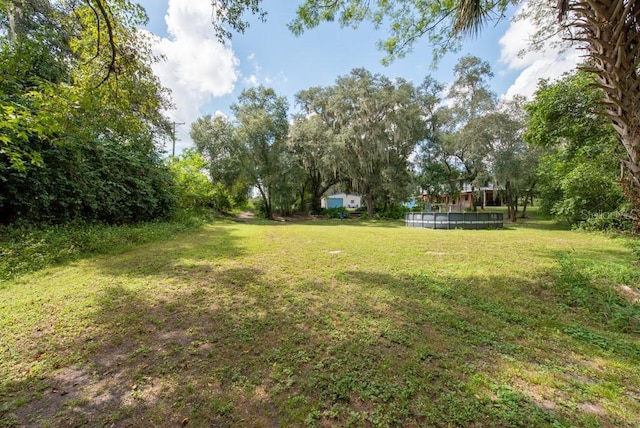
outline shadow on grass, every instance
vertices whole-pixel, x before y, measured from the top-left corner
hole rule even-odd
[[[564,231],[571,230],[569,226],[565,224],[557,222],[553,220],[525,219],[519,219],[515,223],[509,222],[505,222],[505,227],[512,228],[518,228],[539,230],[550,231]]]
[[[54,266],[64,266],[76,261],[100,255],[114,255],[121,254],[141,245],[174,238],[183,233],[190,233],[204,226],[205,219],[193,215],[181,221],[175,220],[168,222],[152,222],[133,225],[112,226],[100,224],[91,225],[75,224],[52,226],[41,226],[43,228],[7,229],[0,238],[0,289],[4,288],[2,280],[10,280]]]
[[[542,287],[537,283],[499,275],[489,278],[435,278],[429,275],[402,277],[383,275],[377,272],[346,272],[348,280],[362,287],[381,289],[396,296],[388,310],[393,316],[406,320],[397,331],[381,335],[408,346],[427,343],[429,359],[446,359],[446,372],[464,385],[460,394],[472,394],[459,403],[450,422],[462,426],[478,423],[483,426],[614,425],[633,425],[640,422],[638,416],[640,391],[635,384],[639,379],[630,382],[625,378],[628,371],[640,374],[640,307],[609,295],[604,296],[599,286],[580,276],[575,284],[576,269],[561,265],[558,275],[558,286]],[[588,297],[577,305],[573,296],[567,294],[567,287],[579,287]],[[619,397],[613,398],[603,391],[612,386],[611,381],[617,385]],[[457,419],[468,411],[469,406],[475,410],[477,419]],[[444,415],[448,413],[443,407],[437,408],[442,396],[434,396],[431,403]],[[613,411],[604,410],[619,399],[624,403]],[[630,419],[621,421],[624,414],[636,414]],[[571,411],[571,407],[580,409],[583,413]],[[495,295],[495,288],[503,291]],[[555,378],[549,385],[548,377]],[[424,301],[432,302],[426,308]]]
[[[235,311],[246,302],[232,300],[227,306],[211,296],[210,287],[203,285],[153,296],[116,286],[106,289],[100,299],[100,307],[92,319],[97,327],[96,334],[62,346],[54,352],[63,354],[65,349],[74,349],[78,363],[56,369],[53,376],[40,380],[28,378],[21,384],[2,386],[7,391],[27,391],[37,384],[37,391],[32,390],[25,396],[31,399],[4,418],[9,421],[14,420],[17,426],[81,426],[181,426],[190,423],[196,426],[234,426],[248,415],[259,426],[272,426],[277,419],[277,412],[266,402],[245,391],[237,390],[236,386],[245,375],[264,377],[263,367],[257,372],[250,371],[259,356],[252,352],[251,345],[259,331],[264,333],[268,326],[258,327],[259,318],[239,317]],[[260,273],[249,269],[232,269],[219,274],[217,282],[232,290],[259,283]]]
[[[160,245],[153,245],[141,246],[117,257],[100,257],[97,263],[101,270],[108,273],[125,277],[156,276],[181,277],[189,278],[191,264],[202,262],[210,262],[219,259],[227,260],[237,258],[243,255],[244,251],[239,245],[240,239],[234,233],[234,229],[224,226],[218,226],[212,225],[197,231],[188,233],[184,239],[177,238],[173,240],[164,242]]]
[[[103,262],[103,268],[115,277],[114,284],[103,289],[86,331],[75,340],[57,344],[32,364],[57,358],[50,372],[26,374],[22,381],[2,381],[3,403],[0,419],[5,425],[58,426],[304,426],[470,426],[633,425],[640,423],[633,403],[635,374],[627,373],[632,384],[625,384],[615,367],[637,367],[638,335],[610,332],[600,325],[601,320],[568,304],[563,287],[495,274],[489,277],[391,274],[364,270],[344,270],[329,280],[303,280],[293,285],[279,282],[264,271],[247,266],[213,269],[210,264],[197,264],[198,259],[235,258],[243,252],[232,232],[213,228],[201,233],[203,248],[177,242],[153,251],[154,262],[135,265],[136,252]],[[163,274],[171,281],[149,288],[132,289],[116,282],[154,272]],[[597,403],[601,396],[591,390],[614,383],[616,396],[606,406]],[[562,265],[556,273],[560,282],[566,281]],[[594,370],[591,365],[598,360],[603,367]],[[618,410],[627,405],[628,415]]]

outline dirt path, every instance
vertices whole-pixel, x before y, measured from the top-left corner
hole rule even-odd
[[[237,219],[242,220],[249,220],[254,218],[254,213],[250,211],[246,211],[239,213],[236,217]]]

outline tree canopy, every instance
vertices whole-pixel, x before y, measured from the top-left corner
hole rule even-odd
[[[640,102],[640,4],[636,1],[606,0],[597,1],[583,0],[558,0],[553,6],[545,0],[529,0],[529,5],[541,37],[554,33],[561,34],[568,40],[585,49],[588,54],[587,70],[597,75],[597,84],[604,96],[601,101],[606,107],[605,111],[618,135],[618,139],[627,154],[623,162],[626,174],[626,195],[632,202],[636,220],[640,227]],[[387,38],[379,42],[379,47],[388,54],[382,62],[388,62],[409,52],[417,40],[426,38],[433,44],[436,61],[444,52],[458,48],[464,37],[478,33],[487,23],[505,18],[510,5],[525,2],[517,0],[452,0],[448,1],[426,0],[395,1],[391,0],[304,0],[298,9],[296,18],[288,25],[295,35],[326,21],[337,21],[344,26],[357,26],[363,22],[370,22],[388,33]]]
[[[59,2],[40,0],[6,1],[0,9],[0,66],[3,76],[0,88],[0,222],[33,221],[62,222],[72,220],[96,220],[119,223],[149,219],[169,213],[171,202],[170,177],[160,158],[156,144],[166,136],[166,121],[160,112],[169,105],[167,94],[150,69],[154,59],[148,42],[142,38],[135,27],[147,19],[142,8],[124,0],[113,2]],[[114,63],[115,48],[119,56]],[[108,26],[103,20],[108,15]]]
[[[542,211],[573,224],[583,221],[595,213],[612,212],[619,208],[623,200],[621,189],[618,183],[620,176],[619,158],[623,155],[621,147],[617,144],[615,131],[602,112],[602,93],[594,87],[594,77],[583,73],[566,74],[559,82],[542,82],[536,94],[535,100],[525,107],[528,113],[527,128],[523,138],[533,147],[537,147],[542,151],[539,170],[539,194]]]

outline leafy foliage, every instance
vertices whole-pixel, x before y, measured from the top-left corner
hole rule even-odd
[[[332,131],[336,150],[329,152],[331,168],[328,173],[337,173],[348,187],[362,194],[365,198],[369,216],[373,216],[376,205],[387,206],[403,202],[409,195],[406,190],[413,179],[409,171],[409,158],[417,144],[427,133],[427,119],[438,100],[437,93],[438,85],[428,78],[418,87],[400,78],[393,80],[378,74],[374,75],[364,69],[355,69],[348,75],[338,77],[334,85],[326,88],[313,88],[299,96],[306,111],[320,118],[328,130]]]
[[[343,219],[347,217],[349,215],[347,211],[344,207],[338,207],[334,208],[327,208],[323,210],[322,209],[322,214],[326,217],[332,219]]]
[[[337,137],[327,123],[318,115],[311,115],[312,111],[306,110],[307,116],[298,116],[294,118],[287,144],[287,149],[305,174],[304,191],[310,193],[310,213],[317,214],[321,212],[321,199],[324,193],[340,181],[339,159],[340,153]],[[302,105],[312,102],[315,94],[313,88],[306,91],[302,91],[296,94],[297,102]]]
[[[474,190],[492,183],[495,189],[502,189],[504,199],[509,207],[508,216],[514,222],[516,218],[518,197],[525,199],[526,192],[533,188],[536,179],[534,171],[537,164],[537,151],[528,149],[522,139],[524,123],[521,100],[496,104],[494,94],[488,89],[488,79],[494,76],[488,64],[473,56],[467,56],[460,59],[453,70],[456,78],[447,95],[448,105],[442,106],[435,111],[430,126],[431,131],[421,144],[416,159],[416,181],[431,198],[446,195],[452,200],[457,199],[464,185],[470,188],[473,196]],[[480,201],[474,201],[473,210]]]
[[[232,106],[235,116],[234,121],[221,116],[205,116],[199,119],[192,125],[191,134],[199,153],[206,159],[212,181],[217,184],[238,202],[244,202],[252,185],[259,192],[262,202],[263,213],[268,218],[273,218],[273,204],[287,211],[296,200],[291,187],[296,185],[297,164],[287,155],[285,144],[288,131],[287,111],[288,107],[286,99],[278,96],[273,89],[262,87],[245,89],[240,95],[237,102]]]
[[[0,222],[7,223],[17,221],[59,223],[77,220],[123,223],[147,220],[168,215],[172,207],[171,180],[155,146],[156,141],[166,135],[166,121],[159,112],[168,105],[165,92],[149,67],[154,60],[148,42],[134,29],[146,19],[142,9],[126,0],[110,3],[104,15],[95,8],[106,7],[103,3],[70,4],[38,0],[33,2],[9,2],[9,8],[0,10],[3,32],[0,38],[0,67],[4,78],[0,85],[0,213]]]
[[[0,166],[4,173],[0,188],[2,197],[0,201],[1,215],[0,220],[5,223],[17,221],[27,222],[62,223],[76,220],[95,221],[120,224],[153,219],[170,215],[173,199],[170,189],[171,179],[159,156],[149,153],[134,145],[123,145],[117,142],[103,141],[96,145],[60,146],[43,143],[37,148],[42,160],[41,165],[28,164],[21,170],[10,169],[5,165]]]
[[[633,218],[625,207],[622,207],[619,211],[600,213],[593,214],[580,224],[580,228],[587,231],[600,231],[613,233],[630,232],[633,230],[634,225]]]
[[[169,160],[168,167],[174,182],[173,191],[179,207],[185,209],[213,208],[219,212],[223,213],[230,212],[234,205],[234,200],[227,192],[225,187],[221,183],[213,184],[205,172],[206,171],[207,163],[203,157],[193,149],[188,149],[177,157],[173,157]]]
[[[390,36],[378,45],[389,55],[382,61],[387,63],[409,52],[416,41],[426,37],[434,47],[434,57],[436,61],[446,52],[457,50],[464,35],[477,34],[488,22],[496,22],[506,17],[511,4],[526,3],[520,14],[532,19],[538,28],[532,39],[532,48],[543,48],[550,39],[560,34],[568,41],[576,42],[588,52],[589,62],[586,67],[598,79],[594,83],[602,95],[600,102],[605,108],[604,112],[614,127],[621,147],[626,151],[626,157],[623,161],[624,191],[633,206],[631,211],[636,219],[636,228],[640,228],[640,118],[638,74],[640,67],[638,4],[634,1],[609,0],[596,3],[584,0],[551,2],[540,0],[525,2],[517,0],[465,0],[447,1],[417,0],[402,1],[386,0],[304,0],[289,28],[297,35],[326,21],[338,21],[341,25],[356,27],[366,21],[377,27],[384,27]],[[256,2],[234,1],[233,3],[242,12],[256,6]]]
[[[360,23],[368,21],[379,27],[388,22],[385,26],[389,34],[387,38],[378,42],[378,47],[386,52],[387,56],[384,60],[385,64],[396,58],[401,58],[410,52],[415,41],[422,37],[426,37],[434,47],[434,56],[439,59],[446,51],[458,49],[461,33],[476,33],[483,25],[485,20],[497,21],[503,18],[503,14],[511,2],[510,0],[502,0],[490,2],[483,0],[478,2],[464,1],[427,2],[423,0],[397,1],[381,0],[372,1],[360,0],[305,0],[298,9],[296,18],[288,25],[294,34],[300,34],[306,29],[313,28],[325,21],[336,21],[345,26],[357,27]]]
[[[560,219],[572,224],[582,222],[594,214],[617,211],[623,201],[623,194],[617,180],[620,169],[619,162],[621,155],[615,132],[602,113],[600,107],[601,93],[592,86],[593,79],[583,72],[566,76],[556,83],[543,82],[538,90],[534,101],[526,107],[530,115],[527,130],[524,137],[529,143],[546,151],[541,158],[539,169],[539,193],[542,212],[555,214]]]

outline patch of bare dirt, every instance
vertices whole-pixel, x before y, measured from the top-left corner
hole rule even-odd
[[[313,220],[319,218],[319,216],[314,216],[304,213],[294,213],[287,216],[280,216],[278,215],[274,216],[274,221],[283,222],[301,222]],[[251,220],[256,218],[255,214],[250,211],[245,211],[240,213],[235,217],[235,221],[240,222],[247,222]]]
[[[629,301],[632,304],[640,303],[640,292],[637,291],[626,285],[620,285],[618,288],[623,297]]]
[[[597,404],[588,403],[584,403],[579,406],[581,410],[585,413],[591,414],[603,417],[607,415],[607,413],[605,409],[601,406]]]
[[[57,426],[77,426],[83,424],[106,424],[110,422],[102,410],[109,408],[117,408],[127,404],[122,400],[127,397],[129,388],[127,383],[122,378],[122,373],[118,371],[87,370],[71,367],[60,370],[51,380],[49,387],[43,392],[40,397],[29,402],[17,409],[15,415],[20,422],[37,426],[44,422],[53,423]]]
[[[237,219],[246,220],[253,219],[254,217],[254,213],[250,211],[246,211],[239,213],[236,217]]]
[[[314,219],[314,217],[309,215],[305,213],[295,213],[288,216],[274,216],[274,220],[278,221],[291,222],[297,222],[308,221]]]

